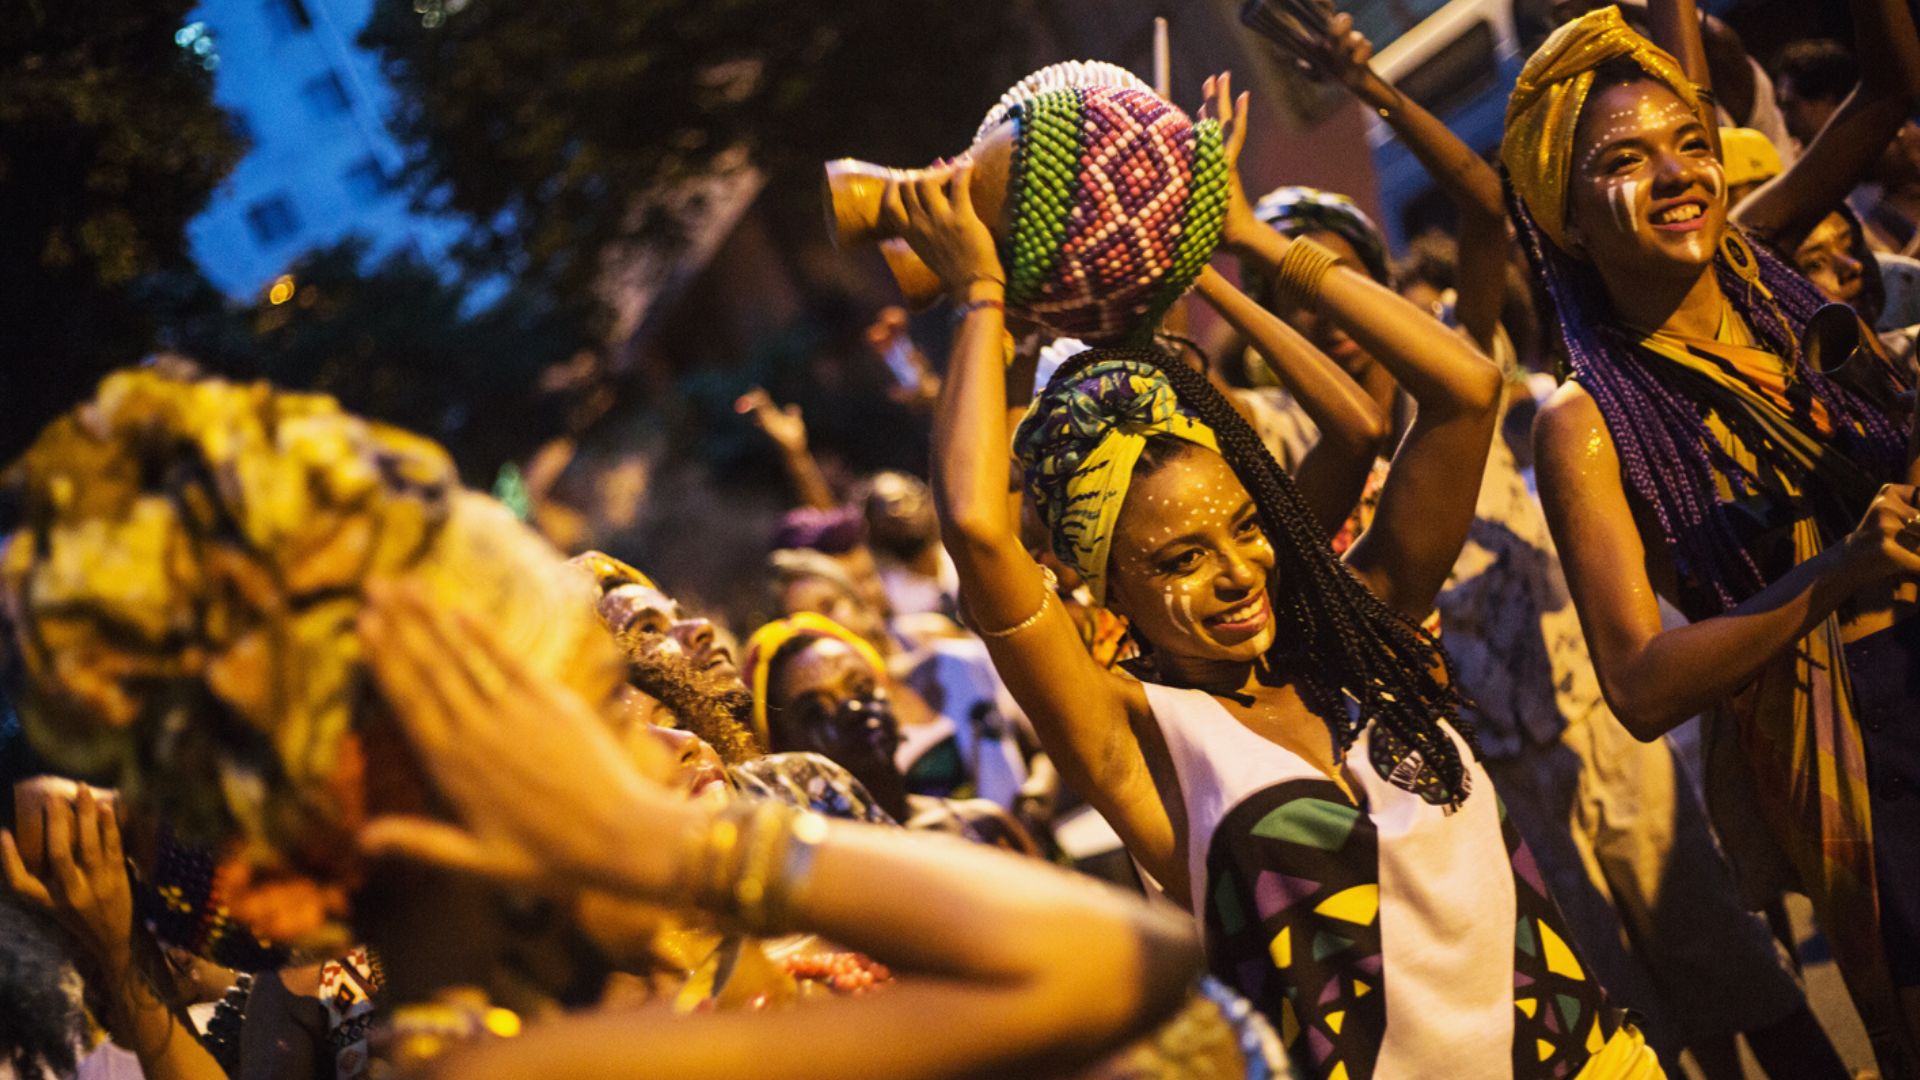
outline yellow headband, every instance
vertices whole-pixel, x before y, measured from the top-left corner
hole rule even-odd
[[[746,646],[746,661],[753,698],[752,722],[761,746],[771,749],[768,716],[768,699],[771,668],[774,657],[787,642],[797,637],[827,638],[845,643],[872,669],[876,679],[884,678],[887,669],[883,659],[873,645],[825,615],[811,612],[803,612],[766,624],[752,635]]]
[[[584,571],[593,577],[600,592],[604,593],[622,585],[635,584],[659,591],[657,586],[649,576],[621,560],[595,550],[586,552],[571,559],[568,564]]]
[[[1622,57],[1671,90],[1709,126],[1716,120],[1676,60],[1628,26],[1615,6],[1592,11],[1556,30],[1525,64],[1508,104],[1501,155],[1515,190],[1542,231],[1562,250],[1570,250],[1565,236],[1567,195],[1571,181],[1574,137],[1583,107],[1593,87],[1596,69]]]
[[[1152,365],[1136,359],[1118,358],[1096,361],[1069,380],[1050,384],[1035,400],[1015,439],[1035,508],[1051,532],[1055,554],[1081,574],[1096,604],[1105,605],[1109,554],[1117,518],[1124,505],[1138,459],[1151,437],[1169,436],[1219,452],[1213,430],[1183,409],[1166,377]]]

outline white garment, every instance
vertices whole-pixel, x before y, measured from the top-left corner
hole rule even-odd
[[[1356,867],[1348,880],[1377,881],[1379,930],[1387,1023],[1372,1076],[1471,1079],[1511,1077],[1515,1019],[1514,960],[1517,904],[1511,864],[1491,783],[1477,763],[1471,766],[1473,794],[1456,812],[1432,804],[1381,777],[1368,758],[1371,727],[1348,749],[1342,771],[1378,837],[1376,867]],[[1172,756],[1184,803],[1193,909],[1207,934],[1208,865],[1218,827],[1234,808],[1258,792],[1295,780],[1327,781],[1326,775],[1291,751],[1252,732],[1208,693],[1145,683],[1147,699]],[[1463,742],[1453,735],[1463,760],[1473,760]],[[1307,1002],[1317,987],[1308,985],[1296,1001]]]

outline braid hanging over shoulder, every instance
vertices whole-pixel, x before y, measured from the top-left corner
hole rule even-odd
[[[1034,457],[1033,433],[1041,426],[1048,403],[1098,365],[1137,364],[1171,388],[1182,411],[1210,430],[1219,452],[1251,494],[1281,570],[1271,598],[1279,631],[1267,658],[1271,666],[1296,686],[1307,706],[1330,726],[1337,751],[1343,755],[1371,722],[1370,757],[1379,774],[1413,790],[1431,804],[1459,804],[1470,794],[1470,772],[1441,721],[1458,731],[1476,756],[1479,751],[1446,655],[1432,636],[1375,596],[1339,560],[1289,477],[1244,419],[1201,372],[1159,347],[1145,345],[1091,349],[1063,363],[1022,427],[1020,450],[1030,489],[1043,479]],[[1029,490],[1050,528],[1057,530],[1059,491]]]

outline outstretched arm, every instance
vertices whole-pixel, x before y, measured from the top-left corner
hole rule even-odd
[[[1354,25],[1351,14],[1335,14],[1330,25],[1338,45],[1333,55],[1334,76],[1387,123],[1445,193],[1458,215],[1455,318],[1482,350],[1491,353],[1504,293],[1510,248],[1502,186],[1496,171],[1433,115],[1372,69],[1373,45]]]
[[[1911,10],[1905,0],[1851,0],[1861,80],[1799,158],[1785,172],[1742,201],[1732,214],[1738,223],[1768,240],[1776,249],[1791,253],[1877,162],[1910,113],[1920,72],[1920,42]]]
[[[777,406],[764,389],[755,386],[735,402],[735,411],[748,416],[752,423],[773,442],[781,457],[782,463],[801,505],[817,509],[835,509],[840,505],[810,450],[804,418],[798,405]]]
[[[1044,863],[922,833],[809,819],[776,830],[772,874],[754,881],[786,881],[788,923],[882,958],[904,977],[885,994],[745,1017],[606,1014],[556,1020],[514,1039],[453,1056],[443,1074],[465,1078],[530,1076],[709,1078],[1020,1076],[1089,1059],[1177,1007],[1199,965],[1189,921]],[[362,841],[376,853],[413,857],[519,885],[604,890],[636,900],[684,909],[699,896],[740,895],[748,867],[725,859],[716,825],[736,812],[693,803],[646,779],[628,761],[598,713],[570,690],[529,672],[478,620],[449,615],[412,588],[374,588],[361,625],[377,683],[457,823],[388,818],[369,825]],[[810,842],[811,869],[792,846]],[[738,842],[758,852],[763,832]]]
[[[1347,563],[1386,603],[1416,619],[1424,618],[1460,551],[1471,519],[1496,421],[1501,384],[1498,368],[1468,342],[1397,294],[1355,271],[1335,266],[1320,281],[1318,307],[1385,368],[1418,405],[1417,417],[1394,457],[1373,523],[1348,552]],[[1242,237],[1241,257],[1275,270],[1293,242],[1266,227]]]
[[[1622,723],[1639,738],[1648,741],[1739,693],[1778,655],[1818,625],[1851,596],[1894,575],[1920,573],[1920,557],[1912,549],[1920,534],[1907,523],[1916,516],[1913,487],[1895,484],[1884,488],[1858,529],[1847,540],[1798,565],[1767,588],[1725,614],[1665,631],[1647,567],[1647,554],[1621,482],[1619,458],[1596,404],[1578,385],[1568,383],[1544,407],[1535,425],[1540,494],[1606,699]]]

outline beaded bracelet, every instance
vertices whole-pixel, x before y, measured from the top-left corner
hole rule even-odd
[[[1317,307],[1325,277],[1337,266],[1338,256],[1328,248],[1308,238],[1302,237],[1291,241],[1276,270],[1275,283],[1282,297],[1294,306],[1306,308]]]
[[[952,315],[952,322],[957,326],[974,312],[987,309],[995,309],[1005,314],[1005,301],[998,298],[984,298],[967,302],[956,307]]]
[[[1013,625],[1003,629],[991,630],[976,627],[975,630],[981,637],[991,639],[1004,639],[1019,633],[1031,627],[1044,615],[1049,605],[1055,598],[1058,582],[1057,576],[1051,568],[1042,566],[1043,595],[1040,603],[1033,613]]]

